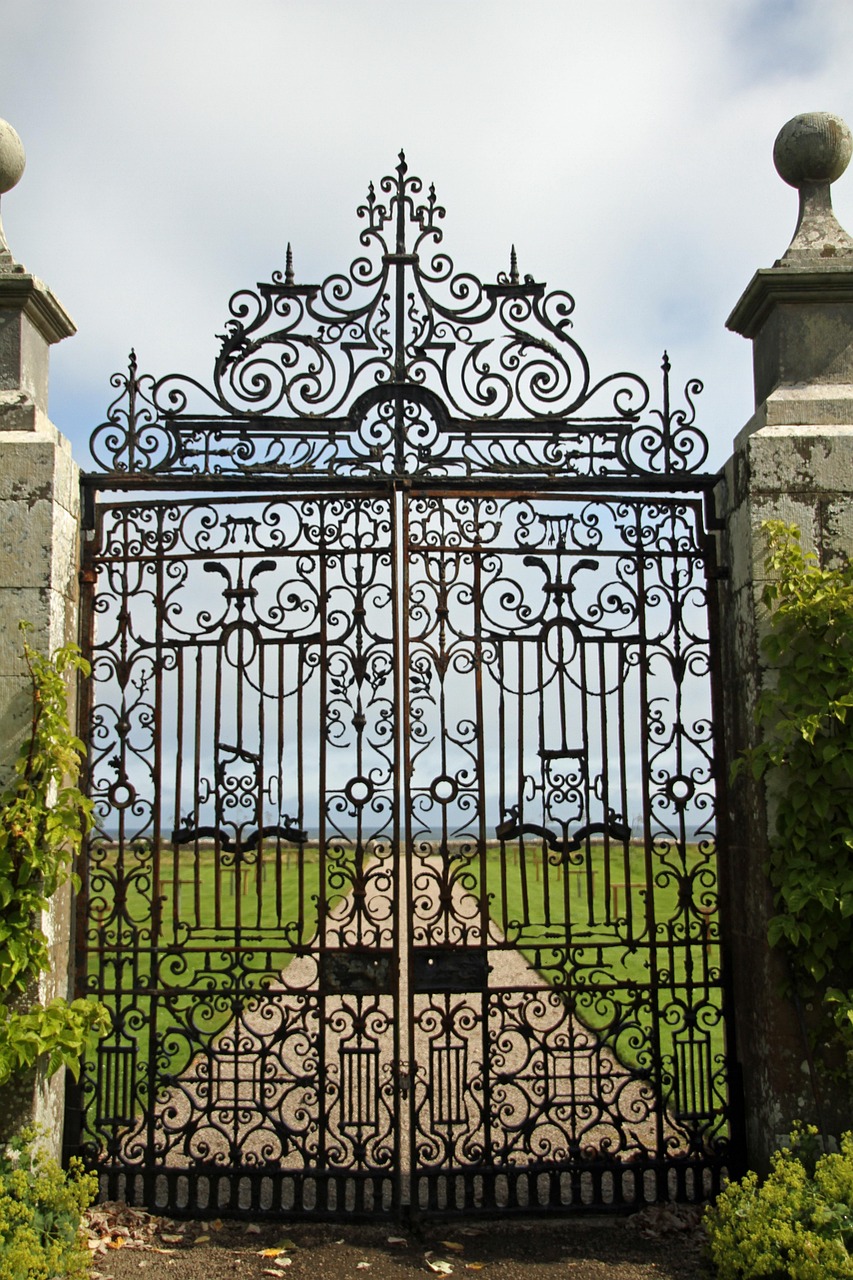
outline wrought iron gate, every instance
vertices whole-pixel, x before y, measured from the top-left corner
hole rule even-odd
[[[709,598],[715,551],[705,527],[705,440],[693,423],[692,382],[683,409],[671,410],[666,358],[660,410],[634,374],[593,380],[569,329],[572,300],[510,270],[491,285],[457,273],[439,246],[443,211],[401,160],[361,209],[363,257],[321,285],[296,285],[289,248],[285,272],[234,298],[210,390],[184,376],[139,377],[134,359],[91,449],[102,470],[87,477],[86,644],[94,665],[86,713],[89,789],[98,809],[80,900],[79,985],[111,1006],[114,1029],[85,1065],[79,1097],[80,1148],[110,1194],[174,1212],[331,1215],[621,1206],[673,1194],[697,1200],[714,1190],[737,1142],[728,1096],[725,992],[716,909],[717,830]]]

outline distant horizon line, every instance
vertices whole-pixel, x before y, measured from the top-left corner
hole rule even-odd
[[[319,845],[319,828],[305,828],[306,840],[302,842],[265,837],[262,844],[266,848],[274,848],[279,842],[283,848],[297,849],[301,844]],[[522,843],[531,848],[540,847],[543,842],[542,838],[521,840],[517,838],[503,840],[495,835],[486,838],[487,846],[503,844],[508,847],[514,847]],[[117,843],[119,838],[118,829],[96,826],[89,835],[90,842],[103,838]],[[702,826],[686,831],[687,838],[692,842],[699,839],[715,840],[717,831]],[[215,849],[216,839],[206,836],[200,839],[180,842],[178,848],[189,848],[197,845],[201,849]],[[336,829],[333,833],[326,832],[327,843],[336,839],[356,842],[359,833],[354,829],[340,831]],[[606,843],[618,847],[624,842],[612,836],[608,842],[603,835],[595,834],[584,840],[584,844],[601,847]],[[454,835],[446,839],[449,847],[478,843],[479,836]],[[422,840],[434,842],[443,840],[441,832],[422,830],[412,836],[414,844]],[[392,833],[361,835],[364,845],[393,841]],[[124,846],[151,843],[152,837],[148,835],[125,836]],[[660,829],[651,833],[652,842],[661,839],[678,839],[673,833]],[[646,841],[643,833],[632,833],[627,841],[631,846],[644,845]],[[170,846],[174,843],[171,830],[160,832],[160,844]],[[244,852],[252,852],[258,845],[254,844]],[[404,835],[400,843],[407,843]]]

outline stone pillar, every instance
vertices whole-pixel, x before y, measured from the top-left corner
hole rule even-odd
[[[19,619],[31,623],[30,644],[48,653],[77,637],[77,597],[79,526],[79,475],[69,445],[47,418],[49,346],[74,333],[76,327],[51,291],[13,259],[0,224],[0,785],[5,785],[19,746],[27,732],[31,713],[30,685],[22,659]],[[61,1071],[48,1083],[39,1077],[8,1086],[0,1100],[0,1122],[12,1128],[31,1118],[45,1128],[57,1154],[61,1140],[64,1091]],[[43,1001],[68,994],[71,923],[70,888],[55,897],[43,926],[51,944],[52,969],[38,993]],[[19,138],[9,125],[0,120],[0,193],[11,190],[24,170],[24,154]]]
[[[800,216],[791,246],[772,268],[757,271],[726,324],[753,342],[755,413],[737,437],[717,493],[718,509],[725,519],[725,558],[731,577],[722,585],[723,691],[727,761],[756,742],[755,703],[768,672],[758,647],[765,620],[762,603],[765,545],[759,526],[769,518],[798,524],[805,548],[815,551],[824,564],[853,552],[853,241],[837,223],[831,208],[830,183],[842,174],[851,156],[851,135],[843,121],[829,114],[808,114],[788,122],[777,138],[773,157],[781,177],[800,192]],[[765,872],[771,823],[764,786],[743,775],[729,790],[731,843],[723,873],[733,971],[738,1056],[742,1064],[750,1163],[761,1171],[798,1117],[832,1134],[853,1125],[853,1109],[846,1090],[823,1079],[808,1050],[805,1028],[810,1013],[781,994],[787,976],[784,955],[766,945],[767,924],[774,908]]]

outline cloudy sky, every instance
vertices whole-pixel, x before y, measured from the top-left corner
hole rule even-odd
[[[752,406],[750,345],[724,329],[724,321],[756,268],[770,265],[788,245],[796,220],[796,196],[775,174],[770,153],[782,123],[802,111],[831,110],[853,122],[853,4],[848,0],[323,0],[142,0],[0,0],[3,37],[0,112],[24,138],[29,164],[19,187],[3,198],[3,220],[14,255],[53,288],[80,330],[53,352],[51,414],[85,465],[86,440],[110,403],[109,377],[135,345],[142,369],[159,375],[180,369],[207,381],[231,293],[283,267],[286,242],[293,241],[297,279],[315,280],[347,266],[358,250],[356,209],[369,183],[392,169],[400,146],[446,207],[445,246],[459,267],[493,280],[516,242],[522,271],[576,296],[574,335],[589,355],[595,377],[627,368],[654,380],[663,347],[668,347],[679,383],[696,374],[706,382],[700,417],[712,441],[712,464],[721,464]],[[833,196],[840,220],[853,231],[853,172],[840,179]]]

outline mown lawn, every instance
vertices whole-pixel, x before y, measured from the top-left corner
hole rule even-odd
[[[694,1041],[706,1032],[712,1061],[724,1048],[714,859],[693,843],[682,852],[672,849],[647,855],[644,846],[614,847],[608,857],[603,845],[593,845],[566,867],[516,847],[509,850],[503,864],[490,852],[486,862],[491,893],[490,914],[505,935],[552,987],[563,992],[581,1021],[604,1038],[624,1064],[636,1069],[650,1066],[653,1051],[670,1055],[690,1024],[695,1024]]]
[[[649,1068],[652,1053],[672,1054],[690,1022],[707,1038],[711,1062],[723,1047],[713,864],[695,845],[646,857],[644,847],[591,845],[566,867],[543,858],[541,847],[489,845],[485,858],[485,885],[490,915],[509,946],[517,948],[553,988],[562,991],[582,1023],[599,1034],[627,1067]],[[233,859],[206,846],[165,854],[155,888],[148,849],[128,849],[119,863],[114,847],[103,850],[102,873],[92,876],[89,976],[113,1011],[120,1044],[135,1043],[138,1062],[162,1054],[161,1067],[179,1075],[201,1044],[223,1030],[246,1003],[278,979],[293,959],[317,935],[321,878],[320,849],[310,844],[301,849],[267,850],[260,862],[235,869]],[[336,856],[326,859],[324,895],[332,907],[349,892],[354,865],[353,849],[341,845]],[[483,872],[478,860],[457,859],[452,865],[471,893],[479,895]],[[153,1042],[148,1029],[156,1018],[157,1038]],[[376,868],[377,858],[366,857],[365,866]],[[152,936],[158,903],[159,932]]]

